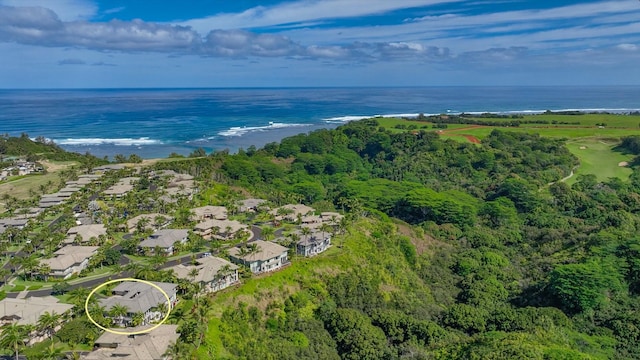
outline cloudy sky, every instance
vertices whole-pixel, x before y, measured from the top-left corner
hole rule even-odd
[[[508,0],[292,0],[288,1],[208,0],[0,0],[0,88],[193,87],[362,86],[493,85],[564,85],[639,84],[640,77],[640,0],[556,0],[552,1]]]

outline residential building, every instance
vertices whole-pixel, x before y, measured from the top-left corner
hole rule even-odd
[[[123,325],[130,325],[136,313],[143,313],[142,326],[161,319],[166,315],[158,309],[164,304],[167,308],[172,307],[177,303],[177,285],[169,283],[159,282],[152,282],[164,291],[168,295],[171,305],[167,304],[167,300],[164,294],[152,286],[141,282],[129,281],[123,281],[116,286],[112,291],[112,296],[99,300],[99,304],[104,307],[107,312],[117,304],[127,308],[127,313],[122,319]]]
[[[6,298],[0,301],[0,327],[6,325],[14,323],[21,325],[36,325],[40,317],[46,312],[64,315],[69,315],[74,305],[60,303],[57,298],[50,296],[44,297],[31,297],[23,299]],[[45,335],[34,330],[28,337],[29,339],[27,345],[30,345],[45,340]],[[53,328],[53,332],[59,330],[60,326]]]
[[[274,271],[281,268],[289,263],[288,258],[288,248],[274,243],[261,240],[256,240],[258,241],[251,242],[249,246],[244,248],[236,247],[229,249],[229,255],[232,262],[249,266],[249,267],[253,273],[257,274],[265,272]],[[255,247],[254,253],[249,250],[251,247]]]
[[[126,167],[126,166],[122,164],[106,164],[108,165],[104,165],[97,167],[93,168],[93,172],[97,174],[102,173],[109,171],[115,171],[123,169],[127,168]]]
[[[102,224],[92,224],[90,225],[81,225],[70,228],[67,232],[67,237],[64,242],[67,244],[72,244],[78,235],[81,239],[81,243],[89,242],[92,237],[97,239],[102,235],[106,235],[107,231],[105,226]]]
[[[258,207],[259,207],[267,202],[266,200],[262,199],[258,199],[250,198],[252,199],[247,199],[239,201],[238,204],[238,211],[241,212],[253,212],[257,211]]]
[[[13,218],[1,218],[0,221],[0,225],[1,225],[5,227],[13,227],[18,229],[22,229],[28,224],[29,220],[30,219],[15,217],[11,217]]]
[[[196,220],[204,221],[208,219],[225,220],[227,219],[227,211],[226,207],[222,206],[204,206],[202,207],[193,208],[192,211]]]
[[[301,240],[297,242],[296,246],[296,250],[297,254],[307,257],[316,255],[323,252],[329,248],[331,244],[331,235],[328,233],[324,233],[319,231],[315,231],[308,235],[301,235]]]
[[[122,335],[109,332],[104,332],[95,342],[93,351],[83,356],[81,359],[86,360],[111,360],[115,359],[128,360],[167,360],[171,358],[164,355],[167,351],[170,345],[178,340],[179,334],[177,333],[178,325],[160,325],[159,327],[150,332],[134,335]],[[131,332],[142,331],[143,327],[129,329]]]
[[[184,244],[187,242],[189,230],[185,229],[162,229],[157,231],[148,238],[144,240],[139,244],[139,248],[146,253],[153,254],[156,248],[162,249],[164,255],[169,256],[173,254],[175,244],[178,243]]]
[[[330,225],[337,225],[344,216],[342,214],[335,212],[322,212],[320,216],[322,220],[323,223],[326,223]]]
[[[213,292],[221,290],[239,282],[238,271],[238,266],[218,257],[208,256],[196,260],[196,264],[181,264],[170,268],[178,278],[186,279],[193,282],[201,284],[205,292]],[[193,275],[193,270],[197,270],[197,274]]]
[[[315,211],[315,209],[305,205],[301,204],[288,204],[279,208],[273,209],[269,213],[275,216],[275,219],[279,221],[283,220],[292,221],[296,221],[300,216],[300,218],[307,215],[312,215]]]
[[[107,189],[103,192],[105,196],[119,198],[125,195],[134,189],[134,184],[140,179],[137,177],[127,177],[121,179],[114,185]]]
[[[240,231],[248,230],[248,226],[236,220],[224,220],[210,219],[197,224],[194,228],[194,232],[206,239],[214,237],[220,239],[227,239],[231,238]]]
[[[70,277],[74,274],[78,274],[87,267],[90,259],[96,253],[99,248],[98,246],[76,246],[68,245],[54,252],[54,257],[49,259],[43,259],[39,262],[43,265],[48,265],[50,269],[48,276],[62,279],[66,279]]]

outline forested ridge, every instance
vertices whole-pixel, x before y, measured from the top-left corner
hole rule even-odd
[[[636,167],[627,183],[615,178],[600,184],[592,175],[580,176],[573,187],[558,181],[579,164],[559,140],[495,130],[478,145],[441,140],[437,134],[423,131],[392,133],[378,127],[374,119],[346,124],[334,130],[321,130],[284,139],[281,143],[271,143],[260,149],[250,148],[233,155],[218,151],[208,157],[155,166],[177,168],[203,178],[234,184],[273,201],[300,200],[320,210],[345,209],[353,222],[335,254],[311,260],[297,271],[295,291],[276,287],[268,301],[241,302],[223,310],[210,331],[220,339],[217,350],[222,358],[417,359],[640,359],[640,316],[638,312],[640,285],[640,216],[640,172]]]

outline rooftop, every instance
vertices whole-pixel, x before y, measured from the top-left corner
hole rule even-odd
[[[229,266],[229,269],[234,270],[238,268],[238,266],[233,264],[226,260],[217,257],[210,256],[197,259],[197,265],[185,265],[181,264],[170,268],[178,278],[188,279],[191,280],[190,272],[194,269],[198,269],[198,274],[193,280],[197,282],[209,282],[214,280],[219,271],[225,266]]]
[[[99,248],[98,246],[73,246],[69,245],[62,248],[55,252],[54,253],[54,257],[49,259],[43,259],[39,262],[46,264],[53,270],[65,270],[74,265],[79,264],[93,255]]]
[[[17,324],[22,325],[35,325],[37,322],[40,316],[46,312],[52,313],[61,314],[73,308],[74,305],[59,303],[58,299],[52,296],[47,296],[45,297],[31,297],[24,299],[20,299],[6,298],[0,301],[0,321],[5,317],[12,317],[17,318]]]
[[[168,248],[172,246],[177,242],[183,239],[188,236],[189,230],[185,229],[163,229],[157,231],[148,238],[144,240],[140,243],[140,247],[154,248],[158,246],[162,248]]]
[[[99,300],[100,305],[105,307],[107,311],[117,304],[122,305],[127,307],[129,313],[146,312],[153,308],[157,307],[161,304],[166,304],[167,301],[164,295],[160,291],[149,285],[144,283],[131,281],[123,281],[112,290],[115,295],[104,299]],[[169,283],[157,282],[152,282],[164,291],[171,297],[176,293],[177,285]]]
[[[128,360],[156,360],[165,358],[163,355],[167,350],[170,344],[176,341],[180,335],[176,332],[179,325],[162,325],[150,332],[132,336],[122,335],[106,332],[95,341],[96,346],[101,347],[93,351],[81,358],[87,360],[105,360],[114,358]],[[129,329],[133,332],[144,329],[146,327],[139,327]]]
[[[288,248],[275,243],[261,240],[258,240],[251,243],[252,244],[256,244],[258,248],[258,252],[251,254],[243,256],[239,256],[240,248],[236,247],[232,248],[228,251],[230,255],[248,262],[259,261],[264,261],[280,256],[283,252],[287,252]]]

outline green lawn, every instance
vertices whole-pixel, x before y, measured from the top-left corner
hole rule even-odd
[[[634,155],[625,155],[612,149],[618,144],[601,140],[591,139],[582,139],[567,142],[567,148],[580,159],[580,167],[575,171],[575,176],[567,180],[568,185],[576,182],[576,176],[582,174],[595,174],[599,181],[604,181],[609,178],[616,177],[626,181],[632,172],[631,168],[618,166],[619,162],[629,162],[633,159]]]

